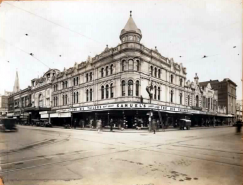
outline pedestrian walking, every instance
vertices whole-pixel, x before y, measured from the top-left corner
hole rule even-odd
[[[114,122],[112,118],[111,117],[110,124],[110,129],[111,133],[113,130],[113,126]]]
[[[4,180],[2,176],[0,176],[0,185],[3,185],[4,184]]]
[[[74,119],[74,129],[76,129],[77,121],[78,120]]]
[[[101,128],[101,119],[98,119],[97,122],[97,128],[98,134],[100,132]]]
[[[90,125],[90,129],[94,128],[93,127],[92,122],[94,120],[90,119],[89,123]]]
[[[160,127],[160,122],[161,121],[157,120],[156,128],[158,132]]]
[[[154,133],[155,135],[157,122],[156,119],[153,119],[152,122],[151,128],[152,127],[151,129]]]
[[[236,123],[236,133],[240,134],[241,133],[242,123],[239,119]]]

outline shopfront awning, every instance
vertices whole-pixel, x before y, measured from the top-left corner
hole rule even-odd
[[[50,118],[60,118],[71,117],[71,113],[69,112],[65,112],[61,113],[63,112],[59,112],[57,113],[52,113],[50,114]],[[47,114],[42,114],[45,115]]]
[[[7,113],[7,117],[13,117],[14,115],[14,113]]]

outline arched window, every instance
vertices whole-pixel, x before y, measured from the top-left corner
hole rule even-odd
[[[137,71],[139,71],[139,60],[136,60],[134,69]]]
[[[126,69],[126,61],[124,59],[122,62],[122,71],[125,71]]]
[[[113,91],[113,84],[111,84],[110,87],[110,98],[113,98],[113,94],[114,96]]]
[[[64,81],[62,81],[62,89],[66,88],[65,87]]]
[[[56,106],[56,97],[54,97],[54,106]]]
[[[109,74],[109,68],[110,67],[106,66],[106,76],[110,75]]]
[[[157,79],[157,68],[154,68],[154,75]]]
[[[68,86],[68,81],[65,81],[65,88],[69,87]]]
[[[62,96],[63,101],[63,105],[65,105],[65,95]]]
[[[79,94],[80,93],[76,92],[76,103],[80,102],[79,101]]]
[[[39,106],[39,107],[43,107],[43,95],[41,94],[39,94],[39,100],[38,98]]]
[[[129,62],[129,71],[133,71],[134,67],[133,60],[130,59],[128,62]]]
[[[90,101],[92,101],[92,89],[90,89]]]
[[[106,98],[109,98],[109,85],[106,85]]]
[[[151,66],[151,76],[153,76],[153,66]]]
[[[182,93],[180,93],[179,97],[180,95],[180,104],[182,104]]]
[[[90,72],[90,81],[92,81],[92,72]]]
[[[73,103],[75,103],[76,95],[75,91],[73,94]]]
[[[158,100],[160,100],[160,87],[158,87]]]
[[[86,82],[88,82],[88,79],[89,75],[90,74],[86,73]]]
[[[140,65],[139,60],[135,60],[137,61],[137,71],[139,71],[139,67]]]
[[[173,90],[171,90],[171,103],[173,103]]]
[[[58,106],[58,97],[56,97],[56,106]]]
[[[158,69],[158,78],[161,78],[161,69]]]
[[[180,86],[184,85],[183,84],[183,79],[181,77],[180,82]]]
[[[136,84],[136,96],[139,96],[139,81],[137,79]]]
[[[89,90],[87,88],[86,93],[86,100],[88,103],[89,99]]]
[[[157,88],[158,87],[154,86],[154,97],[155,101],[157,97]]]
[[[122,96],[125,96],[125,81],[123,79],[122,84]]]
[[[79,77],[76,77],[76,85],[79,85]]]
[[[66,106],[68,101],[67,98],[67,93],[65,96],[65,104]]]
[[[102,86],[101,89],[101,99],[104,99],[104,86]]]
[[[113,74],[113,64],[111,64],[110,67],[110,74]]]
[[[76,78],[73,78],[73,86],[77,85],[76,84]]]
[[[101,71],[101,77],[104,77],[104,68],[102,68]]]
[[[196,107],[199,107],[199,98],[197,94],[196,97]]]
[[[190,106],[190,95],[188,95],[188,106]]]
[[[172,84],[173,82],[173,75],[171,75],[171,79],[170,80]]]
[[[133,96],[133,82],[134,81],[130,80],[128,82],[128,96]]]

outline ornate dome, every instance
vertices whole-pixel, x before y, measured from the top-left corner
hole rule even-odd
[[[130,16],[125,26],[121,31],[120,36],[121,41],[124,42],[140,42],[141,38],[142,38],[142,34],[140,29],[138,28],[137,27],[132,17],[132,11],[130,11]]]

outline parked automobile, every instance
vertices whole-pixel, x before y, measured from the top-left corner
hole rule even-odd
[[[5,119],[1,119],[0,122],[0,131],[18,131],[17,127],[16,126],[17,120],[12,118],[3,118]]]
[[[46,120],[40,120],[40,126],[45,127],[52,127],[52,125],[49,121],[45,119]]]
[[[191,120],[185,119],[180,119],[179,122],[179,128],[180,130],[184,130],[185,129],[190,130],[191,124]]]
[[[39,126],[39,119],[32,119],[32,121],[31,121],[33,126]]]

